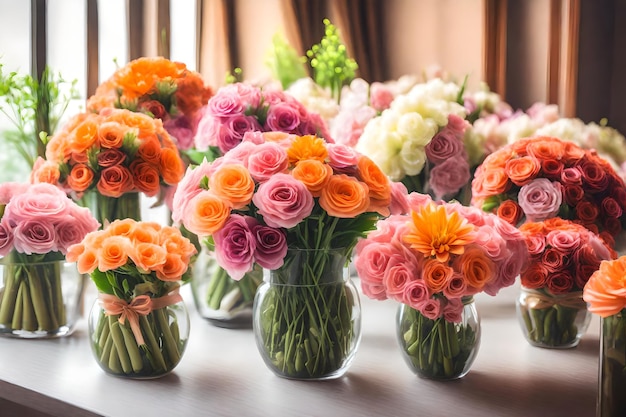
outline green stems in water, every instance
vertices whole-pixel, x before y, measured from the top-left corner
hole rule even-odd
[[[601,347],[598,404],[597,417],[614,417],[626,415],[626,396],[623,395],[626,388],[626,310],[622,310],[619,314],[602,318],[601,339]]]

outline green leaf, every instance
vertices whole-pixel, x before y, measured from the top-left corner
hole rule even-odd
[[[113,288],[106,273],[101,272],[96,268],[91,274],[91,278],[94,282],[96,286],[99,291],[108,294],[113,294]]]

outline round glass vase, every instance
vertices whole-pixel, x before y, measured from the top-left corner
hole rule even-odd
[[[626,308],[618,313],[601,319],[600,342],[599,384],[596,417],[617,417],[626,416],[626,382]]]
[[[356,288],[350,279],[345,251],[341,250],[289,250],[285,258],[284,265],[277,270],[265,270],[264,281],[258,288],[253,307],[253,329],[258,349],[266,365],[278,376],[290,379],[309,380],[323,380],[341,377],[346,372],[354,358],[361,338],[361,312],[360,299]]]
[[[63,260],[42,262],[26,263],[12,262],[10,257],[0,260],[0,267],[2,278],[2,287],[0,287],[0,335],[19,338],[51,338],[67,336],[73,332],[76,324],[81,316],[84,289],[86,277],[78,272],[75,263],[68,263]]]
[[[548,348],[571,348],[577,346],[589,325],[592,314],[587,310],[587,306],[582,297],[582,291],[571,292],[557,295],[551,293],[546,289],[529,289],[521,286],[520,294],[516,301],[516,309],[519,322],[523,335],[530,344],[534,346]]]
[[[152,309],[144,315],[140,312],[115,314],[106,314],[101,293],[94,303],[90,312],[88,322],[89,339],[92,352],[98,364],[107,374],[134,379],[151,379],[163,376],[171,372],[181,360],[187,345],[190,327],[189,314],[182,300],[161,308]],[[125,309],[141,303],[131,301]]]
[[[191,286],[195,306],[200,315],[215,326],[227,328],[252,328],[252,311],[254,299],[257,289],[263,280],[263,269],[257,266],[250,272],[246,274],[239,280],[232,279],[226,271],[218,265],[216,259],[207,249],[203,248],[194,263],[193,268],[193,276],[191,280]]]
[[[418,376],[422,378],[437,380],[454,380],[462,377],[469,372],[479,350],[481,335],[480,317],[476,309],[473,297],[464,297],[463,302],[463,308],[460,322],[447,321],[442,317],[433,320],[425,316],[419,311],[405,304],[400,304],[397,314],[397,336],[403,358],[411,370]]]

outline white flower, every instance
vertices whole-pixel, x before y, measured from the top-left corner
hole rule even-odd
[[[431,119],[425,119],[418,113],[412,112],[414,113],[407,113],[400,116],[397,125],[397,130],[400,135],[422,147],[429,143],[432,138],[438,131],[438,125]]]
[[[402,163],[402,167],[405,175],[413,176],[419,174],[422,170],[426,161],[426,155],[424,146],[415,141],[408,140],[403,143],[402,149],[400,154]],[[399,178],[391,179],[395,181],[401,180],[404,175]]]
[[[317,113],[327,122],[336,116],[339,112],[339,106],[331,96],[330,92],[317,84],[310,78],[301,78],[290,85],[286,92],[298,100],[308,111]]]

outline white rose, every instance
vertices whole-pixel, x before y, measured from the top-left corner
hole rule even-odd
[[[424,148],[424,146],[414,141],[408,140],[404,142],[400,155],[402,163],[402,167],[406,175],[413,176],[419,174],[422,170],[426,161],[426,154]]]
[[[425,119],[418,113],[410,113],[404,114],[398,119],[397,130],[399,134],[408,140],[415,143],[420,146],[425,146],[438,131],[438,126],[432,119]]]

